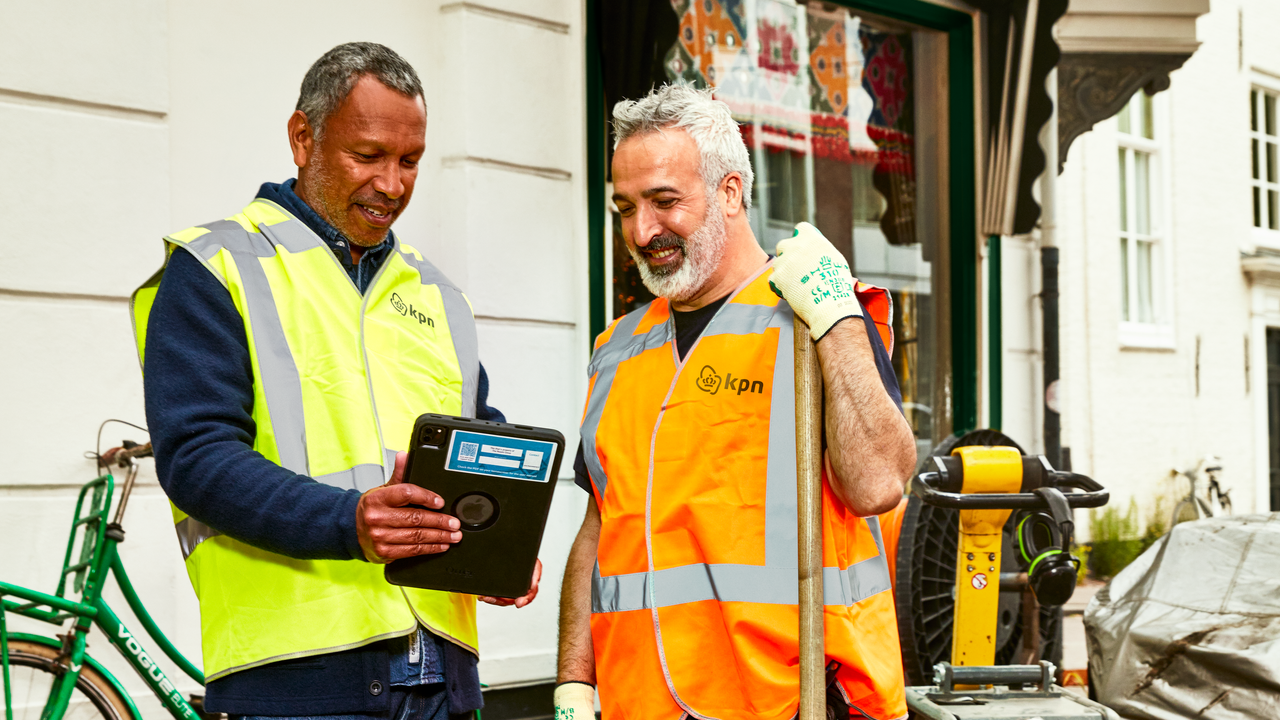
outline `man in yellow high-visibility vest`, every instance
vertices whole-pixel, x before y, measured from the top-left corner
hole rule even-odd
[[[474,320],[468,299],[414,247],[390,231],[410,200],[425,147],[427,116],[420,79],[397,53],[375,43],[349,43],[331,49],[309,69],[287,128],[298,179],[264,184],[251,204],[232,217],[166,236],[166,265],[134,294],[135,327],[160,481],[173,504],[178,538],[201,608],[207,710],[239,716],[332,716],[445,718],[480,707],[474,597],[396,587],[384,582],[380,562],[445,551],[461,537],[458,520],[440,511],[442,499],[428,490],[400,482],[414,418],[425,411],[504,420],[487,402],[488,381],[478,357]],[[515,601],[482,598],[494,604],[524,606],[537,594],[537,573],[528,595]]]

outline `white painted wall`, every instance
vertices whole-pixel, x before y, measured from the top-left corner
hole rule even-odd
[[[142,0],[104,5],[77,0],[4,4],[0,35],[0,384],[0,428],[8,471],[0,480],[0,578],[52,592],[78,487],[93,476],[93,463],[83,459],[103,418],[114,417],[144,423],[141,383],[128,316],[127,296],[161,264],[163,234],[232,214],[249,202],[260,183],[294,176],[284,130],[307,66],[332,45],[352,40],[381,41],[408,58],[423,78],[429,111],[428,152],[412,204],[395,227],[399,235],[422,251],[470,295],[479,319],[480,352],[492,382],[490,401],[513,421],[557,428],[573,451],[584,394],[588,339],[583,7],[581,0],[381,3],[370,19],[341,2],[193,3]],[[481,680],[492,685],[554,677],[558,589],[568,548],[585,509],[586,495],[572,485],[571,456],[565,461],[542,551],[545,567],[541,595],[528,609],[481,608]],[[154,617],[189,658],[200,659],[198,612],[176,544],[166,502],[148,466],[129,507],[122,555]],[[159,709],[140,679],[97,637],[90,645],[150,711]],[[105,447],[140,435],[114,425],[104,437]],[[126,624],[137,629],[120,601]]]
[[[1144,522],[1153,510],[1156,496],[1166,496],[1165,512],[1185,490],[1185,480],[1171,481],[1170,468],[1191,466],[1209,452],[1224,458],[1223,484],[1231,490],[1236,512],[1266,511],[1266,498],[1257,494],[1259,468],[1265,471],[1266,427],[1259,428],[1258,404],[1266,408],[1265,355],[1258,383],[1260,341],[1251,338],[1253,380],[1246,383],[1245,337],[1258,334],[1251,322],[1250,280],[1241,272],[1241,251],[1250,249],[1251,225],[1248,97],[1252,67],[1280,75],[1280,46],[1273,39],[1280,22],[1280,6],[1266,0],[1246,0],[1242,3],[1213,2],[1211,11],[1197,20],[1201,47],[1172,78],[1171,89],[1155,97],[1164,107],[1168,140],[1166,162],[1169,235],[1166,257],[1175,342],[1168,350],[1124,348],[1119,340],[1120,296],[1119,217],[1116,120],[1108,120],[1074,141],[1058,185],[1058,241],[1061,248],[1061,316],[1063,444],[1070,447],[1074,467],[1110,487],[1114,505],[1123,510],[1136,497]],[[1196,390],[1196,338],[1200,339],[1199,394]],[[1238,47],[1243,26],[1243,63]],[[1021,272],[1006,260],[1006,272]]]

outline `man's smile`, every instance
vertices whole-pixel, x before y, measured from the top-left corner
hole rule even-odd
[[[355,206],[366,221],[370,224],[379,227],[386,227],[390,225],[394,215],[394,208],[380,208],[356,202]]]
[[[668,247],[662,249],[653,251],[647,250],[645,252],[646,257],[654,264],[664,264],[670,260],[675,260],[673,256],[680,252],[680,248],[676,247]]]

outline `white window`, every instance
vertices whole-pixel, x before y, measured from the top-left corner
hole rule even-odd
[[[1280,153],[1280,139],[1277,126],[1277,106],[1280,94],[1277,90],[1255,86],[1250,93],[1250,122],[1252,173],[1251,178],[1252,210],[1252,223],[1255,230],[1255,240],[1261,244],[1274,245],[1280,244]]]
[[[1162,119],[1151,96],[1140,90],[1118,114],[1118,153],[1120,296],[1120,338],[1122,345],[1141,347],[1172,347],[1173,340],[1166,293],[1165,275],[1167,243],[1164,218],[1164,149]]]

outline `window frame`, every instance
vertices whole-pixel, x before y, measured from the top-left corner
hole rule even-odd
[[[1258,142],[1263,148],[1268,139],[1280,146],[1280,117],[1276,118],[1277,135],[1267,135],[1265,131],[1265,95],[1272,95],[1276,100],[1276,114],[1280,116],[1280,78],[1264,74],[1255,70],[1251,74],[1249,94],[1249,108],[1246,120],[1249,139],[1248,153],[1249,159],[1249,172],[1248,179],[1250,191],[1248,206],[1248,221],[1254,246],[1280,250],[1280,229],[1265,227],[1268,221],[1266,194],[1269,189],[1280,193],[1280,175],[1274,183],[1266,180],[1266,155],[1263,149],[1260,154],[1260,179],[1252,178],[1253,143]],[[1263,227],[1254,226],[1252,194],[1257,187],[1265,200],[1260,208]],[[1255,111],[1259,120],[1259,130],[1253,130],[1252,119]],[[1280,215],[1280,207],[1276,207],[1276,213]],[[1276,164],[1280,164],[1279,156]],[[1255,92],[1257,98],[1255,107]]]
[[[1126,216],[1122,227],[1117,213],[1116,234],[1127,249],[1127,262],[1118,262],[1118,270],[1128,275],[1120,279],[1118,291],[1128,293],[1128,306],[1136,316],[1139,307],[1138,248],[1140,241],[1151,245],[1151,321],[1141,321],[1124,317],[1125,297],[1120,297],[1118,337],[1121,348],[1173,350],[1175,346],[1173,315],[1171,266],[1172,228],[1171,218],[1167,98],[1161,93],[1150,98],[1152,138],[1148,139],[1133,124],[1138,122],[1131,111],[1131,128],[1137,132],[1122,132],[1116,117],[1117,161],[1123,152],[1126,181],[1122,185],[1117,164],[1117,203]],[[1138,233],[1138,212],[1135,156],[1139,151],[1149,157],[1147,184],[1148,226],[1146,233]],[[1141,103],[1139,90],[1130,101]]]

